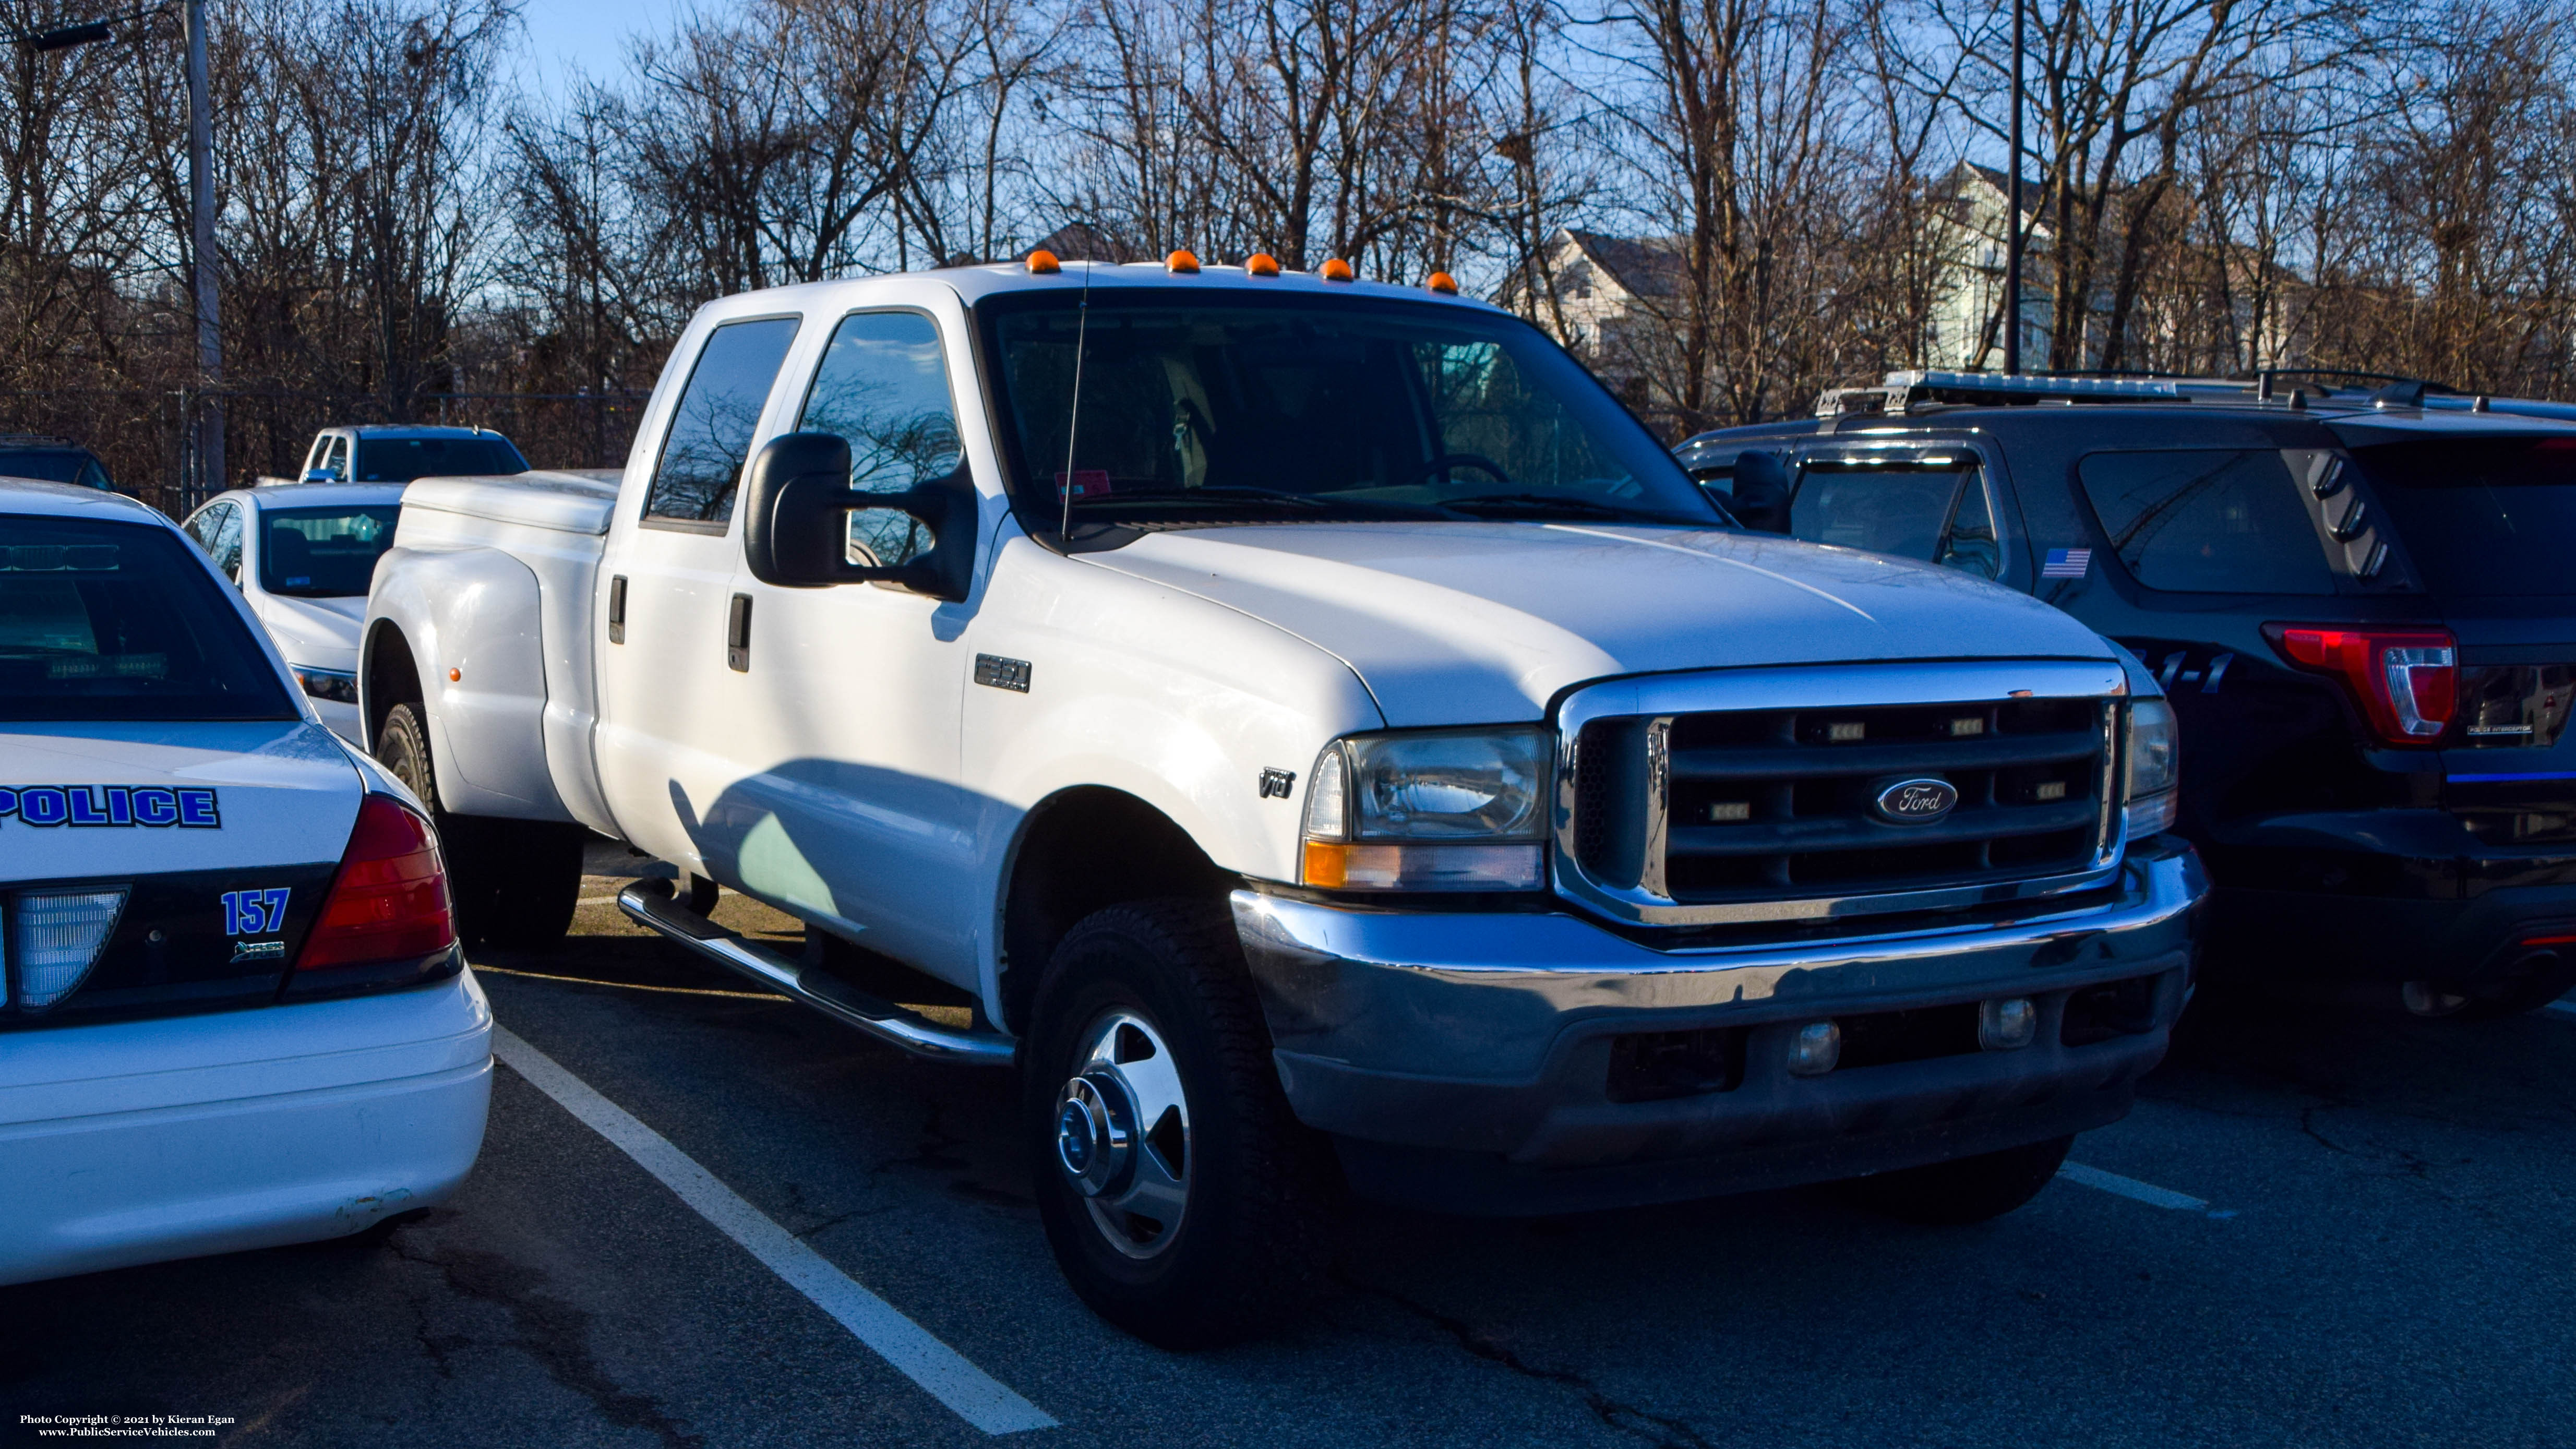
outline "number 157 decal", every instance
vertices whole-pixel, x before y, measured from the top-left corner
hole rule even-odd
[[[282,930],[290,888],[265,888],[224,892],[220,897],[225,914],[225,933],[232,936],[273,934]]]

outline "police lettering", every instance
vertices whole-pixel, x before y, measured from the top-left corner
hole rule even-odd
[[[138,787],[118,785],[0,785],[0,825],[13,819],[20,824],[41,827],[173,827],[191,829],[221,829],[218,791],[211,788]]]

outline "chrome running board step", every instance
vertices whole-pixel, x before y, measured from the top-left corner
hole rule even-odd
[[[1010,1066],[1015,1058],[1016,1043],[998,1032],[955,1030],[862,992],[821,971],[808,972],[802,966],[695,913],[675,900],[671,881],[647,880],[628,885],[618,896],[619,907],[632,920],[767,987],[891,1045],[924,1058],[966,1065]]]

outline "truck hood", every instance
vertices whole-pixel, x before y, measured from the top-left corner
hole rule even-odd
[[[365,790],[364,778],[338,742],[321,727],[300,721],[148,724],[12,724],[0,727],[0,790],[11,794],[0,823],[0,869],[9,880],[98,878],[337,861],[345,846]]]
[[[1261,618],[1345,660],[1373,692],[1391,727],[1540,719],[1563,688],[1607,676],[1694,669],[1899,660],[2116,657],[2107,642],[2068,615],[2016,592],[1950,569],[1765,535],[1624,525],[1468,523],[1259,526],[1152,533],[1091,561]]]

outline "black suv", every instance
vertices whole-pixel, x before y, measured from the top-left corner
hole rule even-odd
[[[1813,419],[1703,433],[1676,450],[1684,465],[1749,525],[1820,542],[1939,562],[2038,596],[2129,647],[2163,680],[2181,722],[2185,764],[2178,830],[2198,846],[2216,881],[2203,972],[2221,977],[2396,983],[2418,1013],[2526,1011],[2576,986],[2576,741],[2566,729],[2576,685],[2576,406],[2455,395],[2416,381],[2350,381],[2354,374],[2270,374],[2255,382],[1914,372],[1824,395]]]
[[[116,491],[102,462],[92,451],[66,438],[41,434],[0,433],[0,475],[62,483],[108,491]]]

